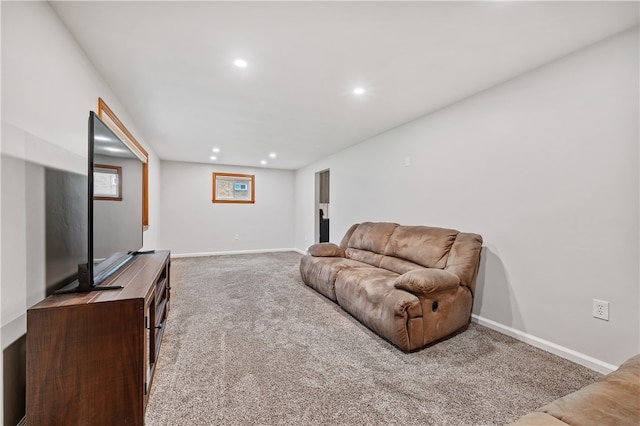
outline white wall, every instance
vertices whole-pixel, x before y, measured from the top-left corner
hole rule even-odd
[[[25,313],[27,308],[45,296],[44,257],[43,200],[37,183],[43,166],[53,167],[86,173],[87,134],[89,110],[97,110],[97,97],[102,97],[150,153],[150,230],[144,233],[145,247],[156,248],[159,223],[159,187],[160,163],[131,118],[50,7],[47,2],[1,2],[2,77],[2,105],[1,186],[0,283],[1,311],[0,326],[3,350],[23,335],[26,328]]]
[[[547,346],[560,345],[560,353],[603,371],[640,351],[639,238],[639,147],[638,29],[607,40],[352,147],[296,172],[296,247],[305,248],[312,242],[314,172],[331,168],[331,241],[338,242],[350,224],[362,221],[382,221],[447,227],[483,234],[485,246],[473,313],[488,324],[533,340],[542,339]],[[609,301],[611,317],[608,322],[592,318],[592,298]]]
[[[291,171],[256,168],[256,169],[203,164],[163,161],[161,183],[162,188],[161,217],[163,225],[160,236],[160,246],[172,249],[173,255],[221,253],[261,250],[291,249],[294,245],[294,213],[293,202],[295,173]],[[214,172],[249,174],[255,175],[255,204],[240,204],[212,203],[212,174]]]

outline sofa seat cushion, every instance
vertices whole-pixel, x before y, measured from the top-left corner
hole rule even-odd
[[[303,280],[306,284],[330,299],[336,301],[335,287],[334,287],[337,275],[342,270],[346,268],[370,268],[374,270],[379,269],[361,262],[355,260],[338,257],[323,257],[305,256],[301,259],[300,268],[301,275]]]
[[[423,332],[422,327],[422,308],[418,297],[408,292],[395,288],[394,283],[399,274],[382,269],[366,267],[342,269],[337,277],[335,284],[335,292],[338,303],[348,312],[368,327],[403,350],[408,351],[418,342],[422,345]]]
[[[512,424],[512,426],[518,425],[519,426],[566,426],[566,423],[563,422],[554,417],[542,412],[533,412],[522,417]]]

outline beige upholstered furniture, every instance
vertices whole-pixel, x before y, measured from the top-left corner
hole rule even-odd
[[[347,232],[339,246],[331,243],[322,243],[311,246],[308,254],[301,259],[300,269],[302,278],[305,283],[335,302],[368,327],[404,351],[416,350],[448,335],[468,324],[470,317],[482,243],[481,235],[459,232],[455,230],[422,226],[403,226],[393,223],[367,223],[353,225]]]
[[[640,426],[640,355],[636,355],[623,364],[615,371],[607,375],[598,381],[575,392],[558,399],[519,419],[512,425],[560,425],[589,426],[593,425],[604,426],[612,425],[619,426]]]

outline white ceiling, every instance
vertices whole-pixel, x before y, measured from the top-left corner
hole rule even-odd
[[[80,2],[52,2],[54,9],[128,111],[145,140],[162,159],[209,163],[213,146],[222,149],[215,163],[256,167],[295,169],[466,97],[638,24],[638,2],[141,2]],[[249,66],[240,70],[233,63],[236,58],[245,58]],[[357,86],[365,87],[366,93],[357,97],[351,91]],[[268,158],[269,152],[277,152],[277,159]],[[268,160],[267,166],[260,166],[261,159]]]

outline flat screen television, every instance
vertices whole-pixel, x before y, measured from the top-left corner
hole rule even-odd
[[[87,262],[78,264],[77,281],[57,292],[59,293],[92,291],[119,288],[99,285],[131,260],[143,246],[143,199],[142,162],[128,147],[95,113],[91,110],[88,125],[88,136],[87,212]],[[69,202],[78,202],[71,199]]]

